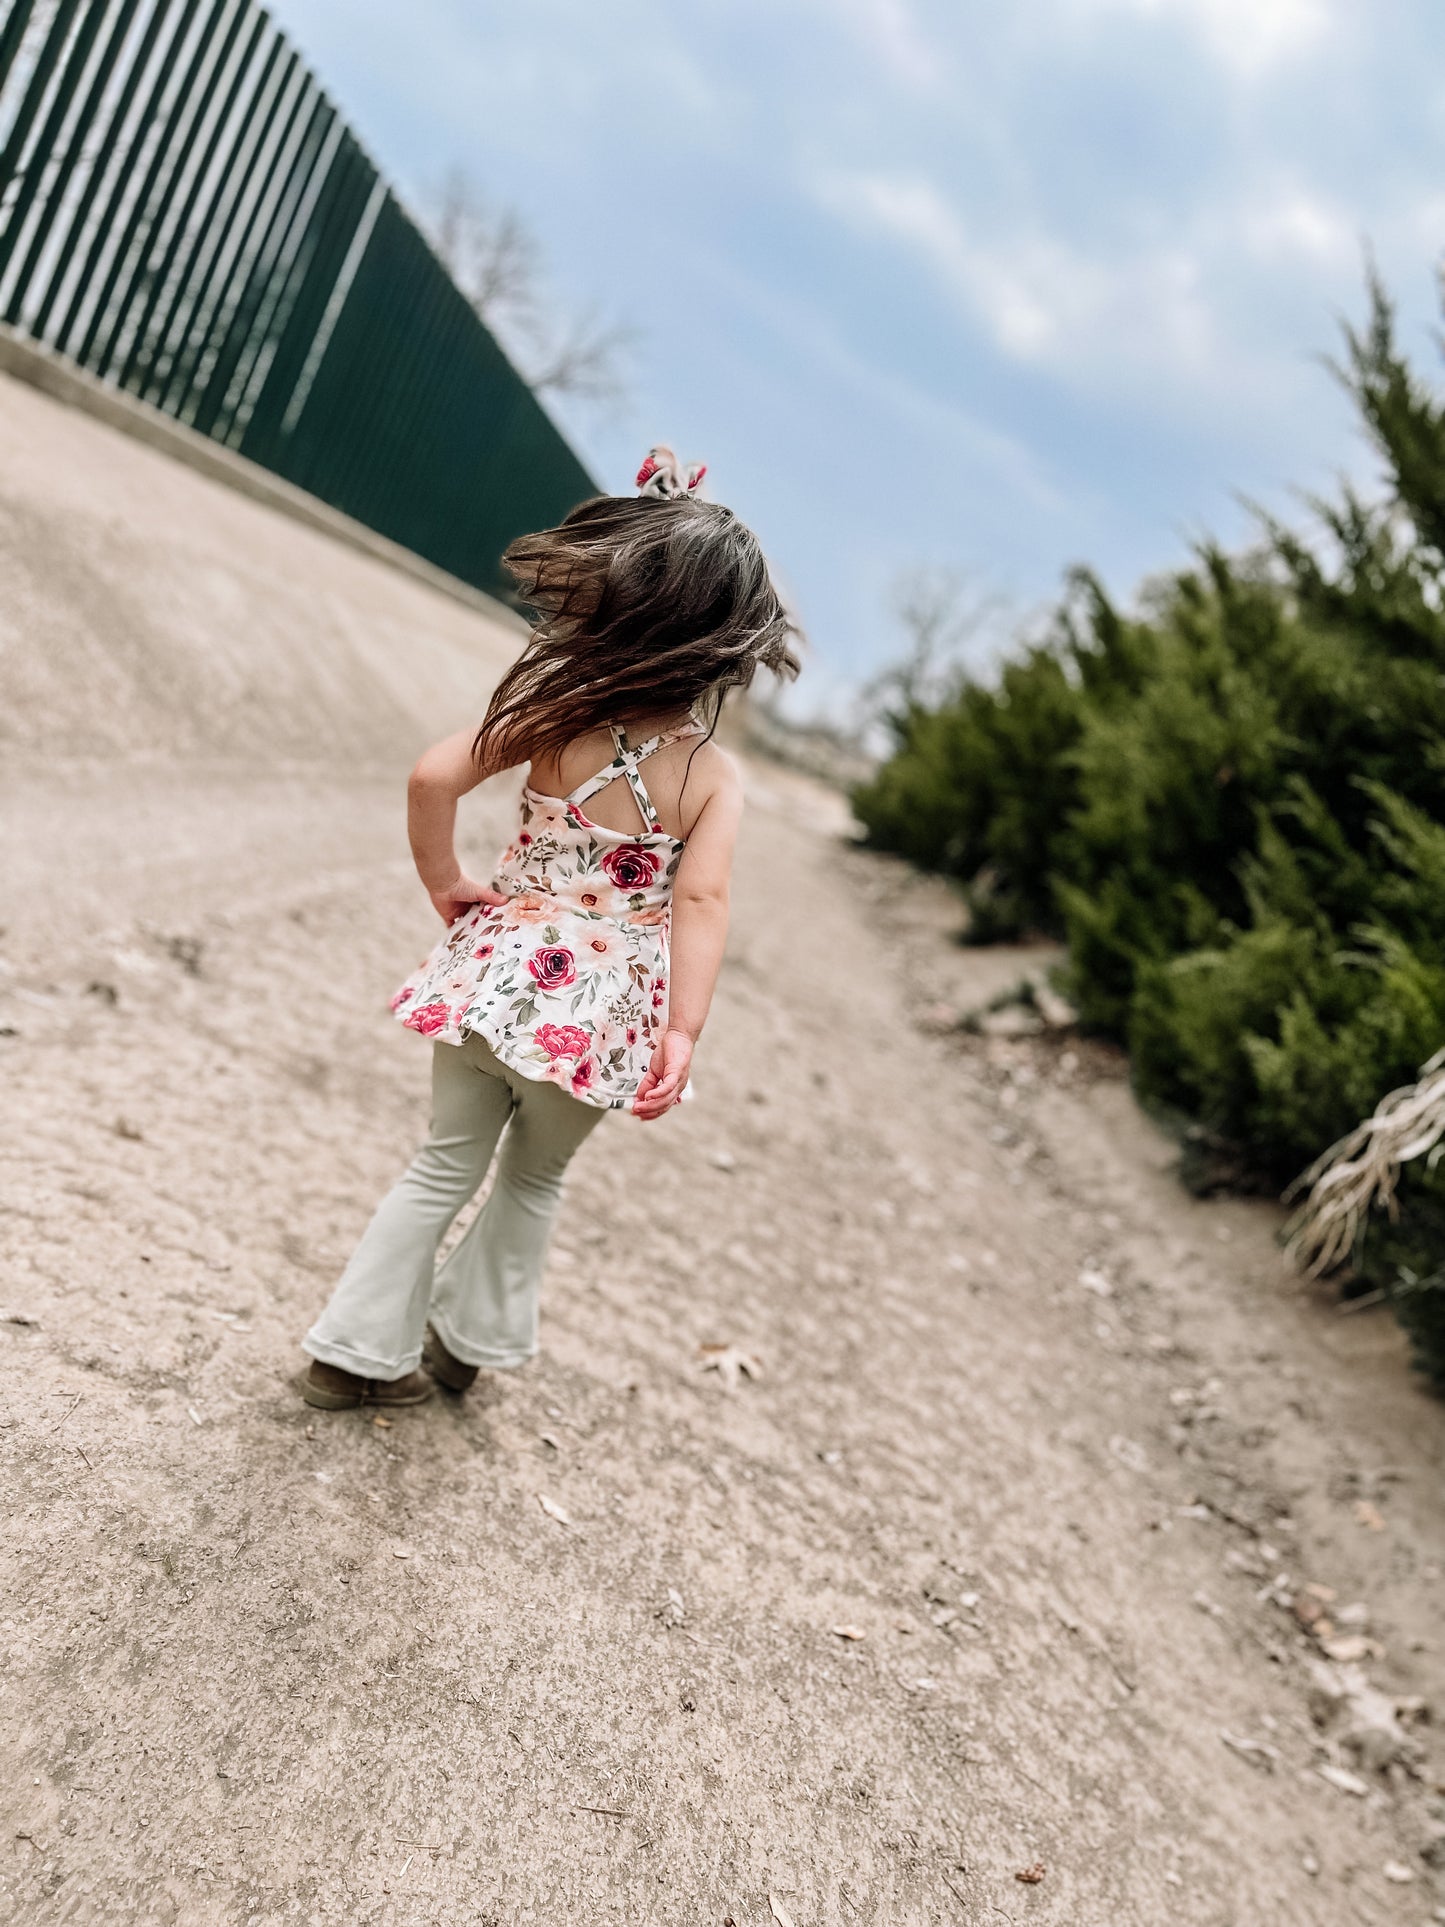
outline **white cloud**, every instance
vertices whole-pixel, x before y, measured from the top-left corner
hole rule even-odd
[[[890,78],[917,94],[937,91],[949,71],[941,47],[924,34],[911,0],[815,0],[815,11],[823,17],[830,32],[841,22],[869,59]]]
[[[860,355],[845,341],[831,317],[773,285],[765,286],[713,254],[699,255],[711,279],[734,301],[762,319],[772,331],[819,368],[894,419],[910,433],[946,447],[961,461],[975,464],[1019,492],[1035,509],[1056,512],[1066,499],[1046,465],[1028,445],[958,405],[911,380],[897,367],[885,367]]]
[[[1065,0],[1077,15],[1131,14],[1141,19],[1177,23],[1199,40],[1220,64],[1249,80],[1292,61],[1321,42],[1330,32],[1334,20],[1328,0]]]
[[[897,81],[920,93],[936,90],[943,72],[939,49],[929,44],[907,0],[824,0],[829,17],[844,17],[869,54],[879,61]]]
[[[1198,377],[1209,372],[1215,352],[1215,330],[1196,253],[1182,243],[1105,258],[1088,254],[1053,235],[1019,226],[1002,236],[985,236],[973,230],[933,183],[922,175],[835,171],[815,177],[815,191],[826,206],[860,230],[890,239],[913,251],[971,317],[984,326],[998,348],[1014,360],[1076,375],[1111,372],[1130,381],[1149,368]]]
[[[1445,247],[1445,194],[1431,192],[1423,194],[1399,215],[1392,225],[1404,253],[1417,255],[1431,262],[1437,261]]]
[[[1242,207],[1236,228],[1244,248],[1259,260],[1270,264],[1285,256],[1322,269],[1347,271],[1358,267],[1362,259],[1361,235],[1353,222],[1335,207],[1300,186],[1285,186]]]

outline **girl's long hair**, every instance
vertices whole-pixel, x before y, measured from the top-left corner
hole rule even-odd
[[[535,622],[527,648],[497,686],[472,748],[482,770],[494,771],[565,748],[575,737],[603,726],[691,708],[712,729],[726,691],[748,686],[760,666],[783,678],[797,675],[800,663],[790,644],[798,632],[774,588],[762,550],[750,530],[726,507],[687,496],[671,497],[598,497],[578,505],[559,526],[515,539],[502,558]]]

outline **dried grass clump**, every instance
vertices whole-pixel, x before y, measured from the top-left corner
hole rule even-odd
[[[1308,1189],[1303,1205],[1286,1228],[1286,1251],[1306,1276],[1319,1276],[1339,1266],[1352,1252],[1371,1206],[1387,1213],[1392,1221],[1398,1217],[1396,1191],[1402,1166],[1427,1154],[1432,1168],[1445,1146],[1445,1054],[1442,1050],[1423,1067],[1418,1082],[1397,1089],[1382,1099],[1372,1116],[1321,1155],[1287,1191],[1287,1200]]]

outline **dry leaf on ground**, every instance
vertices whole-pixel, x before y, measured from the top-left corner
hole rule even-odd
[[[1016,1872],[1014,1877],[1018,1881],[1025,1884],[1037,1884],[1045,1878],[1046,1869],[1043,1862],[1035,1862],[1027,1867]]]
[[[1367,1500],[1361,1499],[1356,1501],[1353,1509],[1356,1521],[1370,1530],[1378,1532],[1385,1530],[1386,1520],[1376,1507]]]
[[[701,1371],[716,1370],[727,1392],[736,1390],[743,1376],[756,1380],[763,1376],[763,1366],[757,1357],[733,1344],[703,1344],[698,1347]]]
[[[538,1494],[538,1503],[546,1514],[560,1524],[566,1527],[571,1527],[573,1523],[569,1515],[562,1506],[545,1495]]]
[[[769,1908],[777,1927],[795,1927],[791,1916],[778,1898],[770,1891],[767,1896]]]
[[[1332,1628],[1332,1623],[1327,1617],[1325,1608],[1318,1598],[1302,1593],[1293,1600],[1291,1611],[1299,1624],[1309,1630],[1323,1626],[1327,1635]]]
[[[853,1642],[860,1641],[866,1637],[865,1629],[851,1624],[834,1626],[831,1631],[842,1640]]]

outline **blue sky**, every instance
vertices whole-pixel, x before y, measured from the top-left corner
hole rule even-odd
[[[808,625],[813,653],[798,707],[837,707],[900,646],[889,604],[898,574],[920,563],[956,570],[1024,618],[1048,604],[1070,563],[1088,561],[1124,599],[1144,575],[1182,560],[1195,534],[1244,535],[1240,492],[1293,513],[1289,489],[1375,471],[1347,404],[1318,363],[1342,315],[1359,316],[1366,240],[1399,299],[1405,340],[1432,366],[1436,266],[1445,243],[1445,13],[1436,0],[1124,0],[719,0],[705,5],[585,0],[280,0],[276,8],[381,165],[413,205],[454,161],[522,214],[540,241],[561,304],[596,307],[641,330],[630,404],[610,418],[572,410],[563,425],[604,486],[623,490],[652,440],[709,463],[709,488],[755,526]]]

